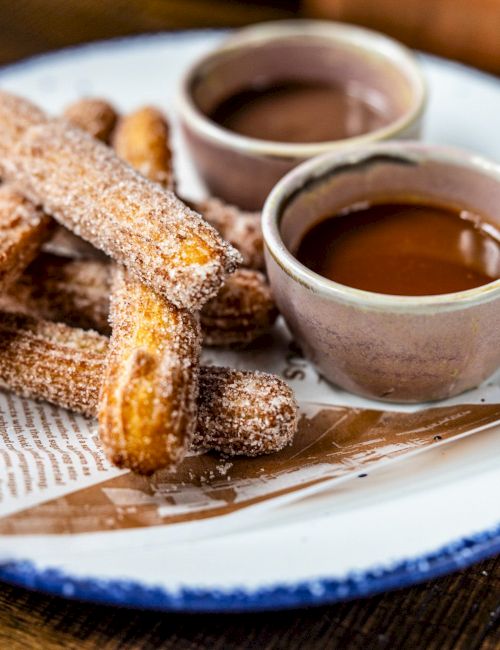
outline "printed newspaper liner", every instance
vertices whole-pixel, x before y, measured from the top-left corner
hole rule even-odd
[[[254,459],[240,458],[225,459],[211,454],[190,455],[175,474],[163,472],[148,479],[112,468],[102,454],[97,441],[94,424],[63,410],[0,393],[1,426],[3,442],[0,452],[5,468],[0,485],[0,533],[6,535],[82,533],[184,523],[227,515],[251,506],[268,502],[270,506],[283,502],[283,497],[299,497],[323,484],[333,485],[340,480],[365,474],[376,466],[399,457],[409,455],[493,426],[500,421],[500,404],[463,405],[434,408],[412,413],[405,413],[307,403],[302,403],[299,430],[293,445],[279,453]]]

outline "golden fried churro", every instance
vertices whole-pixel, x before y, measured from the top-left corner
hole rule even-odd
[[[149,181],[120,160],[113,151],[81,130],[61,121],[54,120],[28,128],[0,163],[4,175],[14,180],[24,195],[42,206],[61,223],[126,266],[133,275],[178,306],[195,310],[216,293],[228,273],[233,271],[241,258],[202,218],[187,207],[172,193]],[[0,141],[4,134],[4,125],[0,122]]]
[[[96,333],[72,328],[66,325],[47,322],[25,316],[0,312],[0,386],[25,396],[46,401],[91,416],[97,416],[99,390],[105,373],[108,339]],[[192,444],[194,448],[213,449],[228,455],[258,455],[278,451],[293,439],[297,420],[297,408],[292,392],[286,383],[271,374],[202,366],[200,373],[200,392],[198,400],[198,428]]]
[[[246,345],[256,340],[270,330],[274,323],[278,313],[268,284],[264,275],[260,272],[247,269],[238,269],[226,282],[221,288],[217,296],[206,303],[200,314],[201,323],[205,345],[214,346]]]
[[[0,298],[0,309],[22,313],[46,320],[65,323],[72,326],[95,330],[109,335],[110,329],[108,321],[109,310],[110,264],[99,260],[85,260],[68,258],[44,252],[39,255],[12,286]]]
[[[9,185],[1,185],[0,190],[0,290],[4,291],[8,285],[18,277],[37,254],[45,240],[49,237],[52,230],[52,219],[41,210],[25,199]]]
[[[107,455],[115,465],[128,468],[139,473],[148,474],[165,467],[173,468],[182,460],[191,443],[196,424],[199,362],[201,339],[198,319],[189,312],[175,307],[120,269],[115,269],[114,274],[110,313],[112,332],[110,347],[99,407],[99,434]]]
[[[128,163],[145,177],[173,191],[175,187],[172,163],[172,154],[169,143],[169,125],[164,115],[158,110],[153,107],[147,106],[120,118],[113,137],[113,146],[118,156]]]
[[[175,177],[173,169],[172,151],[169,142],[169,124],[163,113],[152,107],[144,107],[131,114],[121,117],[113,137],[113,143],[116,153],[144,176],[170,189],[175,191]],[[244,266],[259,270],[264,269],[263,244],[260,222],[260,213],[245,212],[216,198],[210,198],[198,203],[185,202],[198,212],[218,231],[220,235],[237,249],[242,256]]]
[[[243,266],[261,271],[265,268],[263,240],[261,226],[260,212],[249,212],[243,211],[236,207],[225,203],[219,199],[212,197],[200,202],[189,202],[192,208],[201,214],[205,220],[209,223],[218,231],[220,235],[239,251],[243,259]]]
[[[115,109],[108,101],[97,98],[82,98],[67,107],[63,114],[66,119],[76,126],[82,129],[103,142],[109,143],[118,119],[118,115]]]
[[[254,456],[278,451],[292,442],[298,424],[298,410],[293,392],[287,384],[277,376],[261,372],[246,372],[223,368],[207,367],[200,371],[200,404],[197,428],[193,443],[193,447],[212,449],[228,455]],[[209,405],[208,400],[216,403]]]
[[[18,394],[39,399],[74,410],[88,416],[92,416],[96,414],[100,386],[105,368],[108,340],[97,333],[71,328],[66,325],[38,320],[27,316],[2,312],[0,316],[0,385]]]
[[[36,317],[97,331],[104,334],[110,334],[110,327],[108,323],[110,274],[111,264],[100,260],[73,259],[42,252],[5,294],[0,295],[0,309],[25,313]],[[275,320],[277,312],[267,281],[261,273],[245,269],[238,269],[230,276],[217,295],[202,308],[200,316],[204,343],[211,346],[229,346],[249,344],[270,330]]]
[[[42,123],[48,119],[46,114],[41,109],[25,99],[11,94],[4,91],[0,91],[0,168],[1,170],[3,160],[9,153],[14,145],[23,135],[27,129],[34,125]]]

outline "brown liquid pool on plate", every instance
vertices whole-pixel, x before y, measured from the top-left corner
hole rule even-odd
[[[429,204],[384,203],[354,206],[324,220],[312,227],[303,238],[296,253],[298,260],[313,271],[331,280],[355,288],[385,294],[412,296],[444,294],[466,290],[489,283],[500,276],[500,245],[493,228],[485,226],[479,217],[465,210],[461,211]]]
[[[357,136],[378,129],[389,121],[384,109],[384,99],[374,90],[353,84],[347,86],[315,82],[282,82],[274,85],[264,84],[245,89],[223,101],[210,114],[211,119],[228,130],[249,137],[271,141],[293,143],[313,143],[336,140]]]

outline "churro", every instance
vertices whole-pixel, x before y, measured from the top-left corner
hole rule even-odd
[[[169,142],[169,124],[163,113],[154,107],[145,107],[120,118],[113,139],[113,145],[118,155],[125,161],[150,180],[157,182],[170,189],[175,191],[175,180],[172,151]],[[243,266],[259,270],[264,269],[263,242],[260,221],[260,213],[243,211],[216,198],[210,198],[198,203],[185,202],[202,215],[204,219],[216,229],[220,235],[239,251],[243,259]]]
[[[148,179],[158,183],[174,192],[175,186],[172,162],[172,153],[169,143],[169,126],[165,117],[160,111],[153,107],[147,106],[120,118],[113,137],[113,145],[117,155]]]
[[[97,331],[103,334],[110,334],[110,328],[108,320],[109,302],[110,271],[112,267],[108,262],[95,259],[73,259],[42,252],[5,294],[0,295],[0,309],[25,313],[36,317]],[[239,268],[230,276],[217,295],[202,307],[200,315],[204,344],[212,346],[235,346],[249,344],[270,330],[277,316],[277,312],[266,278],[259,272]]]
[[[139,473],[148,474],[162,468],[172,468],[178,465],[190,445],[196,425],[199,363],[201,336],[197,317],[185,310],[180,310],[130,276],[120,267],[114,270],[110,306],[110,320],[112,332],[107,364],[99,405],[99,435],[107,455],[115,465],[128,468]]]
[[[41,210],[28,201],[8,184],[0,186],[0,289],[3,291],[18,277],[37,254],[45,240],[49,237],[52,230],[52,219]]]
[[[18,314],[0,312],[0,385],[18,394],[39,399],[91,416],[96,414],[99,392],[106,363],[106,356],[108,349],[108,340],[97,333],[73,328],[63,324],[48,322]]]
[[[199,409],[198,424],[193,443],[194,447],[200,449],[206,448],[230,455],[256,456],[278,451],[292,442],[298,424],[298,411],[293,392],[287,384],[277,376],[261,372],[240,371],[224,368],[202,368],[200,375],[200,403],[206,407]],[[208,403],[208,400],[215,402],[218,406]]]
[[[48,117],[41,109],[28,100],[9,93],[4,91],[0,91],[0,170],[5,159],[10,153],[17,142],[30,127],[47,121]]]
[[[217,296],[206,303],[200,314],[200,318],[205,345],[214,346],[246,345],[258,339],[271,329],[276,319],[278,313],[268,284],[263,274],[257,271],[246,269],[238,269],[226,282],[221,288]]]
[[[252,269],[261,270],[265,268],[263,239],[261,227],[261,217],[260,212],[251,212],[243,211],[235,206],[228,204],[217,198],[212,197],[199,202],[187,202],[191,207],[202,215],[204,219],[216,229],[223,238],[239,251],[243,260],[242,265]]]
[[[66,325],[48,322],[22,315],[0,312],[0,386],[26,397],[47,401],[94,418],[97,414],[99,393],[105,370],[109,339],[96,333],[72,328]],[[297,408],[291,389],[280,379],[267,373],[231,370],[226,368],[202,367],[200,371],[200,391],[198,399],[198,427],[192,443],[192,448],[209,450],[213,449],[227,455],[259,455],[279,451],[293,439],[297,422]]]
[[[65,323],[74,327],[92,329],[108,335],[110,331],[108,319],[109,313],[110,264],[99,260],[72,259],[44,252],[39,255],[9,289],[0,296],[0,309],[22,313],[46,320]]]
[[[198,309],[215,294],[227,275],[234,270],[240,259],[238,253],[228,244],[198,215],[182,203],[173,193],[146,179],[117,157],[113,151],[81,130],[61,120],[52,120],[26,129],[15,145],[9,148],[0,166],[5,177],[13,179],[24,195],[42,206],[62,224],[124,265],[137,278],[179,307]],[[10,128],[0,122],[0,141]]]
[[[67,107],[62,115],[74,125],[84,130],[97,139],[109,144],[114,129],[117,123],[118,115],[114,107],[108,101],[97,98],[82,98]]]

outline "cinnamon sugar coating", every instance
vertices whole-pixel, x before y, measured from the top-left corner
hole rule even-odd
[[[193,443],[195,447],[211,449],[230,455],[254,456],[278,451],[291,443],[296,432],[298,420],[298,409],[292,389],[277,376],[261,372],[246,372],[223,368],[202,368],[200,375],[200,394],[202,403],[208,396],[218,404],[217,411],[212,407],[200,408],[198,426]]]
[[[62,224],[127,267],[134,276],[181,308],[198,309],[215,294],[227,275],[233,271],[240,259],[238,254],[198,215],[187,207],[172,193],[149,181],[120,160],[113,151],[81,130],[61,121],[53,120],[28,128],[8,152],[2,163],[4,175],[14,181],[26,197],[41,205]],[[0,123],[0,141],[4,135],[4,125]]]
[[[108,144],[110,140],[118,119],[118,114],[114,107],[106,100],[98,98],[82,98],[67,106],[63,114],[64,118],[76,126],[84,130],[97,139]]]
[[[120,118],[113,137],[113,146],[118,156],[128,163],[145,177],[160,184],[171,191],[175,191],[175,186],[172,162],[172,153],[169,143],[169,125],[163,113],[154,107],[146,106]]]
[[[28,100],[9,93],[5,91],[0,91],[0,171],[2,170],[4,159],[9,155],[13,147],[30,127],[47,121],[48,117],[41,109]]]
[[[0,309],[19,311],[37,317],[97,331],[104,334],[110,334],[108,318],[109,309],[110,263],[95,259],[73,259],[42,253],[25,271],[6,293],[0,296]],[[275,322],[277,312],[268,283],[262,273],[245,269],[238,269],[229,277],[215,298],[206,303],[200,313],[204,344],[217,347],[247,345],[270,330]]]
[[[0,295],[0,309],[22,313],[38,318],[56,322],[63,322],[74,327],[96,330],[101,333],[110,334],[109,318],[110,263],[95,259],[73,259],[44,252],[35,259],[13,285],[4,293]]]
[[[104,372],[108,347],[108,340],[95,332],[76,329],[61,324],[38,320],[27,316],[2,312],[0,316],[0,386],[21,395],[43,400],[81,413],[88,416],[95,415],[101,382]]]
[[[190,445],[196,427],[199,361],[201,349],[201,338],[198,319],[188,311],[177,308],[120,269],[114,269],[111,298],[110,319],[112,330],[109,353],[99,403],[99,435],[107,456],[116,466],[128,468],[142,474],[150,474],[159,469],[176,467],[182,460]]]
[[[217,346],[245,345],[254,341],[269,331],[275,323],[278,312],[272,296],[271,290],[264,275],[260,272],[248,269],[238,269],[226,282],[221,288],[217,296],[206,303],[200,314],[200,319],[204,336],[204,345]]]
[[[52,231],[53,220],[41,210],[28,201],[8,184],[0,185],[0,290],[4,291],[24,270],[37,254],[45,240],[49,237]]]
[[[247,212],[228,204],[217,198],[212,197],[199,202],[189,202],[190,206],[202,215],[204,219],[216,229],[222,237],[238,250],[243,260],[242,265],[249,268],[259,270],[265,269],[263,237],[261,226],[261,212]]]
[[[105,371],[109,339],[94,332],[74,329],[66,325],[48,322],[22,315],[0,312],[0,386],[24,396],[42,400],[91,416],[96,416],[100,389]],[[202,367],[200,371],[200,391],[198,399],[198,427],[192,442],[192,449],[213,449],[227,455],[258,455],[278,451],[292,440],[297,422],[297,407],[291,389],[281,379],[266,373],[233,370],[226,368]]]

